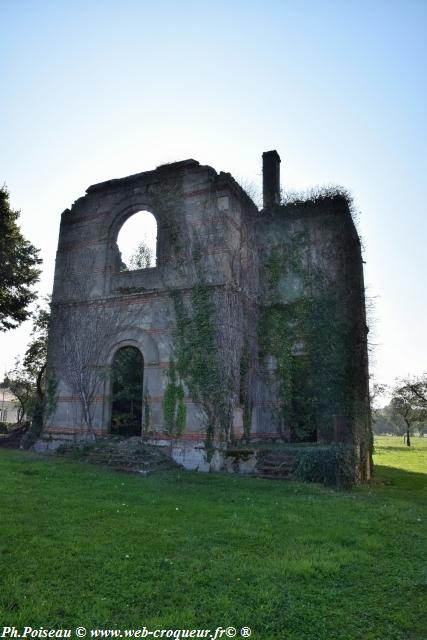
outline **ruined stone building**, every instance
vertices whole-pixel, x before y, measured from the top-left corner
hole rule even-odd
[[[48,357],[48,375],[55,400],[47,414],[39,447],[111,432],[113,400],[112,370],[119,351],[133,346],[140,356],[141,378],[139,422],[136,432],[154,443],[171,444],[174,457],[190,468],[221,468],[224,449],[236,443],[277,440],[311,442],[352,441],[359,451],[362,475],[368,473],[370,442],[366,325],[361,247],[346,194],[327,190],[309,198],[281,200],[279,154],[271,150],[263,154],[263,206],[261,211],[229,173],[218,172],[191,159],[161,166],[157,169],[89,186],[87,193],[62,213],[54,283]],[[156,266],[126,271],[117,244],[118,233],[128,218],[141,211],[152,212],[157,222]]]

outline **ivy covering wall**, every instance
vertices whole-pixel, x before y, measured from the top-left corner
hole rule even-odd
[[[363,281],[357,281],[360,265],[360,247],[354,238],[348,202],[344,196],[338,196],[337,201],[328,195],[325,208],[310,227],[298,208],[307,206],[304,202],[292,203],[281,209],[278,216],[259,221],[267,230],[263,243],[259,237],[251,237],[251,247],[260,261],[258,298],[247,296],[251,284],[239,282],[228,283],[219,289],[210,283],[198,237],[193,238],[190,263],[195,276],[193,285],[185,291],[170,289],[176,321],[173,343],[173,353],[164,403],[165,426],[167,433],[181,435],[185,429],[184,408],[184,383],[192,400],[200,405],[206,418],[206,446],[208,457],[212,456],[214,440],[233,441],[233,408],[239,406],[243,409],[243,438],[249,443],[259,387],[258,367],[270,367],[273,382],[271,396],[276,398],[279,434],[296,442],[332,440],[332,421],[338,417],[352,440],[356,430],[366,452],[371,446],[366,402],[363,398],[365,378],[362,363],[366,361],[365,342],[362,334],[363,314]],[[285,209],[293,206],[294,225]],[[317,212],[317,201],[309,202]],[[187,269],[187,261],[180,268]]]
[[[174,345],[177,372],[187,385],[193,400],[201,404],[206,416],[206,447],[209,458],[212,454],[214,437],[218,437],[223,440],[227,440],[231,427],[230,389],[232,384],[220,353],[216,307],[213,298],[212,289],[200,278],[192,288],[189,298],[186,303],[179,291],[172,294],[176,317],[176,327]]]
[[[264,361],[269,356],[274,358],[275,376],[280,404],[280,429],[296,441],[316,441],[320,435],[328,439],[331,435],[332,416],[341,416],[349,426],[354,423],[354,385],[355,381],[354,360],[354,319],[351,312],[348,288],[343,274],[334,277],[334,267],[345,264],[343,242],[337,243],[331,232],[329,242],[321,245],[314,251],[315,244],[308,231],[289,234],[284,243],[272,248],[265,261],[267,287],[260,313],[258,329],[260,357]]]
[[[183,384],[178,378],[174,359],[171,359],[167,375],[168,380],[163,399],[163,407],[165,427],[165,432],[172,437],[179,437],[184,432],[186,424],[186,406],[184,400],[185,394]]]

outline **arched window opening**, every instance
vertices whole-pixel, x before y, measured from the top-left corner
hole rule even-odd
[[[123,224],[118,235],[117,243],[121,256],[121,260],[120,271],[131,271],[155,267],[157,256],[157,223],[155,217],[149,211],[139,211],[133,215]]]
[[[144,363],[142,354],[136,347],[128,346],[118,350],[114,358],[112,370],[112,401],[111,424],[111,432],[125,437],[140,436],[142,431],[143,399],[143,377]]]

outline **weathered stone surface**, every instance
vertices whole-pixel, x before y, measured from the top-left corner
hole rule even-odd
[[[229,395],[231,425],[215,441],[216,450],[210,462],[204,448],[206,421],[205,408],[193,400],[184,380],[187,417],[185,431],[172,444],[173,458],[188,468],[206,470],[227,467],[224,450],[227,441],[245,436],[252,439],[293,438],[293,425],[287,422],[279,377],[280,367],[274,354],[260,353],[260,319],[264,310],[275,305],[286,310],[296,301],[319,295],[303,274],[321,269],[330,286],[342,289],[342,305],[338,312],[345,322],[351,357],[344,360],[339,375],[352,390],[347,417],[339,422],[333,409],[323,420],[329,427],[312,426],[319,440],[332,441],[334,430],[345,441],[342,424],[349,424],[349,437],[361,447],[361,465],[369,458],[369,406],[363,274],[360,243],[346,200],[340,195],[281,206],[278,202],[279,159],[277,152],[268,152],[264,189],[264,208],[261,212],[231,176],[189,159],[150,171],[94,185],[62,214],[54,282],[47,373],[56,384],[56,408],[47,418],[37,448],[52,447],[63,441],[87,439],[88,431],[81,394],[74,379],[81,371],[70,372],[70,359],[77,348],[83,351],[80,368],[92,380],[91,398],[92,424],[95,434],[109,433],[111,420],[111,368],[115,353],[123,346],[136,346],[144,357],[144,385],[149,398],[150,424],[140,428],[151,441],[169,445],[162,407],[168,367],[174,352],[176,317],[172,294],[178,292],[186,302],[202,271],[215,303],[223,366],[232,379]],[[129,272],[120,271],[120,256],[116,241],[121,227],[129,217],[142,209],[152,212],[158,223],[157,267]],[[304,252],[298,259],[305,268],[290,268],[289,247],[302,233],[305,238]],[[273,250],[286,267],[278,278],[275,297],[271,295],[270,263]],[[303,338],[293,342],[291,358],[305,357],[305,342]],[[248,360],[248,373],[242,389],[242,353]],[[338,384],[336,372],[330,384]],[[323,389],[315,390],[321,399]]]

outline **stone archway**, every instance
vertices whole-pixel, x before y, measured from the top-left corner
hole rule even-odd
[[[160,404],[158,400],[162,393],[163,372],[160,363],[159,348],[154,338],[149,333],[142,329],[134,326],[124,326],[118,329],[114,340],[108,340],[105,345],[102,359],[104,363],[103,368],[105,372],[102,397],[102,430],[104,434],[111,432],[114,389],[113,369],[116,356],[122,350],[129,347],[135,349],[141,356],[143,363],[143,378],[142,383],[143,387],[141,397],[143,414],[140,428],[138,435],[146,435],[146,431],[157,430],[161,425],[161,414],[159,410]],[[148,414],[150,424],[146,423]]]

